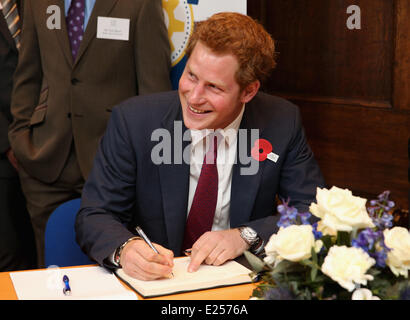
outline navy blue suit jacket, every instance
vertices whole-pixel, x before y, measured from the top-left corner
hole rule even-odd
[[[173,91],[153,95],[134,97],[114,108],[105,133],[102,139],[95,159],[93,168],[83,189],[82,204],[76,220],[77,241],[85,252],[99,263],[103,265],[106,258],[113,253],[115,249],[133,235],[132,229],[139,224],[151,240],[173,251],[176,256],[180,256],[187,213],[190,168],[188,163],[155,165],[151,159],[151,151],[160,142],[151,140],[152,133],[159,128],[167,129],[171,134],[172,145],[182,143],[182,150],[189,146],[190,141],[174,141],[174,121],[182,121],[182,113],[178,93]],[[311,150],[307,144],[298,108],[286,100],[259,92],[246,106],[239,129],[259,129],[260,138],[268,140],[273,145],[273,152],[279,155],[277,162],[266,160],[259,163],[259,169],[255,175],[241,175],[241,161],[233,165],[230,211],[230,228],[246,225],[254,228],[265,241],[277,230],[276,199],[276,194],[285,199],[290,198],[291,204],[302,210],[306,211],[311,202],[315,200],[316,188],[325,186],[322,175]],[[255,142],[247,139],[248,155]],[[182,132],[188,129],[182,126]]]

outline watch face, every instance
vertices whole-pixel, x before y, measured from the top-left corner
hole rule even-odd
[[[257,233],[252,229],[248,227],[245,227],[241,229],[241,233],[242,233],[244,238],[250,242],[251,242],[255,241],[257,237]]]

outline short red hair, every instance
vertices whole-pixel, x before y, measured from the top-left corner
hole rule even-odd
[[[194,31],[190,38],[186,52],[188,59],[197,44],[198,40],[216,53],[225,54],[233,54],[238,60],[239,68],[236,74],[236,80],[242,90],[251,83],[257,80],[262,82],[266,80],[276,65],[275,60],[275,48],[274,41],[261,24],[250,17],[242,14],[229,12],[216,13],[207,20],[196,23]]]

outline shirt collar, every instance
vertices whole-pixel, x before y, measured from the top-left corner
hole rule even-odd
[[[245,107],[245,103],[242,107],[241,111],[237,117],[228,126],[223,129],[217,129],[216,132],[219,133],[223,140],[225,140],[228,145],[229,146],[236,141],[237,137],[237,133],[242,119]],[[195,146],[201,141],[209,135],[214,133],[214,129],[208,129],[196,130],[192,129],[191,132],[192,146]]]

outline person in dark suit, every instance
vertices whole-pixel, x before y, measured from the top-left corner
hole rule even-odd
[[[36,236],[39,266],[44,266],[44,231],[49,216],[58,205],[80,196],[84,181],[88,175],[100,139],[104,131],[113,106],[128,97],[163,91],[171,89],[170,72],[170,46],[162,8],[161,0],[69,0],[43,1],[25,0],[25,17],[22,30],[20,59],[15,74],[11,110],[14,119],[9,128],[10,143],[20,166],[19,174]]]
[[[34,240],[30,219],[25,206],[25,199],[22,193],[18,175],[16,170],[17,166],[8,138],[8,127],[12,120],[10,112],[10,99],[12,87],[12,77],[17,65],[20,27],[22,18],[22,5],[21,1],[14,1],[6,3],[3,8],[3,1],[0,1],[0,114],[0,271],[7,271],[33,268],[36,264],[36,258]],[[18,22],[10,26],[12,17],[18,17]],[[6,16],[10,18],[6,20]],[[16,4],[15,8],[12,7]]]
[[[185,249],[191,249],[190,273],[196,271],[201,263],[217,265],[238,257],[247,249],[259,255],[270,236],[277,230],[277,220],[275,198],[277,194],[300,210],[306,211],[315,198],[316,188],[324,186],[323,177],[306,140],[298,108],[286,100],[259,92],[260,84],[274,67],[274,42],[262,26],[249,17],[236,13],[219,13],[198,24],[190,40],[187,51],[188,60],[179,84],[178,92],[169,92],[129,99],[115,108],[99,147],[92,170],[84,188],[81,207],[76,220],[77,242],[88,255],[100,264],[108,268],[122,267],[127,274],[138,279],[148,280],[163,277],[171,273],[174,256],[180,256]],[[132,232],[136,225],[140,226],[158,249],[158,255]]]

